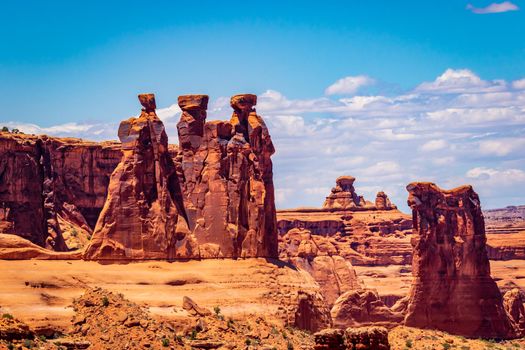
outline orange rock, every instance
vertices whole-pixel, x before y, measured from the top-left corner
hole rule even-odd
[[[256,102],[256,95],[239,95],[232,97],[233,116],[230,122],[217,121],[205,122],[208,97],[204,95],[179,96],[179,105],[183,111],[178,126],[181,157],[180,176],[182,185],[182,195],[192,239],[199,248],[199,257],[204,258],[233,257],[277,257],[277,236],[271,155],[275,152],[270,136],[263,120],[256,113],[253,107]]]
[[[69,138],[56,138],[43,135],[38,136],[21,134],[13,134],[2,132],[0,136],[0,171],[1,175],[0,188],[0,232],[21,236],[42,247],[58,251],[65,251],[79,246],[77,242],[71,245],[71,240],[85,242],[91,233],[104,202],[110,175],[117,164],[121,155],[118,144],[111,142],[98,143]]]
[[[155,103],[153,94],[139,95],[139,99],[144,108],[140,116],[123,121],[119,128],[119,137],[121,141],[123,155],[121,161],[111,176],[107,199],[94,231],[92,239],[84,254],[84,259],[109,260],[122,259],[126,260],[139,259],[174,259],[180,256],[188,257],[194,256],[192,242],[187,240],[188,230],[180,194],[180,188],[173,161],[168,150],[168,142],[164,127],[154,110]]]
[[[334,325],[339,328],[378,325],[392,328],[398,325],[403,319],[403,314],[399,312],[394,312],[383,303],[376,291],[370,290],[364,290],[360,289],[347,292],[340,296],[336,301],[331,311],[331,315]]]
[[[414,237],[412,243],[414,247],[413,266],[414,281],[412,285],[405,323],[408,326],[439,329],[451,333],[471,337],[502,338],[514,337],[516,333],[504,309],[500,292],[496,284],[490,275],[490,267],[485,245],[486,241],[484,222],[478,195],[474,191],[471,186],[464,186],[449,191],[443,190],[431,183],[412,183],[407,186],[409,194],[408,203],[413,212]]]

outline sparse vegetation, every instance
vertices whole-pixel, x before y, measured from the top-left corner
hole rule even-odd
[[[411,339],[407,339],[405,343],[405,346],[408,348],[412,348],[413,344]]]
[[[39,338],[42,342],[46,342],[47,340],[46,336],[45,335],[41,335]]]
[[[2,132],[9,132],[9,128],[5,126],[2,127]]]
[[[196,329],[193,329],[190,335],[190,340],[195,340],[197,336],[197,332],[198,333]]]
[[[169,347],[170,343],[169,339],[165,338],[162,338],[161,343],[162,341],[162,346],[165,347]]]
[[[8,313],[4,313],[2,316],[2,318],[9,319],[13,319],[13,316],[12,315]]]
[[[109,305],[109,298],[108,300],[107,296],[104,296],[102,299],[102,304],[105,308],[106,307]]]
[[[451,348],[451,344],[447,342],[444,342],[442,345],[443,349],[446,350],[450,349]]]
[[[32,341],[29,339],[25,339],[23,342],[23,346],[29,349],[31,349],[33,346],[33,341]]]
[[[78,233],[76,229],[72,229],[71,232],[71,236],[73,237],[77,237],[78,235]]]
[[[287,350],[293,350],[294,348],[293,344],[289,341],[287,344]]]
[[[248,346],[250,346],[252,342],[250,338],[246,338],[245,340],[245,344]]]
[[[7,348],[9,350],[14,350],[15,348],[13,344],[12,343],[8,343]]]

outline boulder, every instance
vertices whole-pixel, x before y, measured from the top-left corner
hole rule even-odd
[[[331,315],[334,326],[341,328],[377,325],[388,327],[396,327],[403,319],[404,315],[399,312],[395,312],[388,308],[380,298],[376,291],[372,290],[362,289],[347,292],[340,296],[336,301],[331,311]]]
[[[432,183],[411,183],[406,187],[409,193],[408,204],[412,208],[413,222],[413,233],[412,244],[414,250],[412,268],[414,278],[409,298],[405,322],[407,326],[436,329],[468,337],[511,338],[516,336],[513,326],[505,311],[501,294],[495,282],[490,275],[490,267],[486,249],[486,239],[484,223],[479,197],[471,186],[464,186],[451,190],[443,190]]]
[[[382,327],[361,327],[359,328],[350,328],[346,329],[345,333],[346,341],[346,349],[351,350],[390,350],[390,347],[388,339],[388,332],[386,328]]]
[[[505,293],[503,299],[503,304],[507,312],[510,316],[512,320],[518,328],[522,336],[525,331],[525,309],[524,305],[525,301],[525,298],[522,291],[518,288],[513,288]]]

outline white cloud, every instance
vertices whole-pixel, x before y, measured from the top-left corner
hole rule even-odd
[[[472,12],[476,14],[487,14],[500,13],[519,10],[519,7],[513,3],[509,1],[505,1],[501,3],[492,3],[489,5],[485,7],[479,8],[474,6],[470,4],[468,4],[466,8]]]
[[[512,82],[512,86],[516,89],[525,89],[525,78],[523,79],[517,80]]]
[[[420,148],[422,151],[427,152],[431,152],[444,149],[448,146],[448,143],[444,140],[440,139],[438,140],[431,140],[423,144]]]
[[[432,93],[444,93],[448,94],[468,92],[480,92],[499,91],[505,89],[505,82],[501,80],[490,81],[485,81],[469,69],[451,69],[449,68],[432,82],[425,82],[421,84],[416,88],[415,92]]]
[[[333,84],[326,88],[325,93],[327,95],[350,95],[355,93],[362,87],[374,84],[374,79],[364,75],[357,76],[348,76],[344,78],[338,80]]]
[[[481,141],[479,145],[479,150],[481,154],[486,155],[490,155],[497,156],[501,157],[510,155],[510,154],[519,152],[523,155],[525,155],[524,151],[525,147],[525,138],[503,138],[501,139],[495,139],[491,140]]]

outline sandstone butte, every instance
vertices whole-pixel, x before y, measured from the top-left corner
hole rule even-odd
[[[412,240],[414,251],[412,269],[414,277],[405,318],[405,325],[421,328],[439,329],[451,333],[471,337],[500,338],[511,338],[516,336],[516,330],[505,310],[501,294],[495,282],[490,275],[490,265],[485,247],[486,243],[485,227],[479,197],[470,186],[459,187],[449,191],[441,189],[433,183],[411,183],[406,187],[409,193],[408,204],[412,208],[414,236]]]

